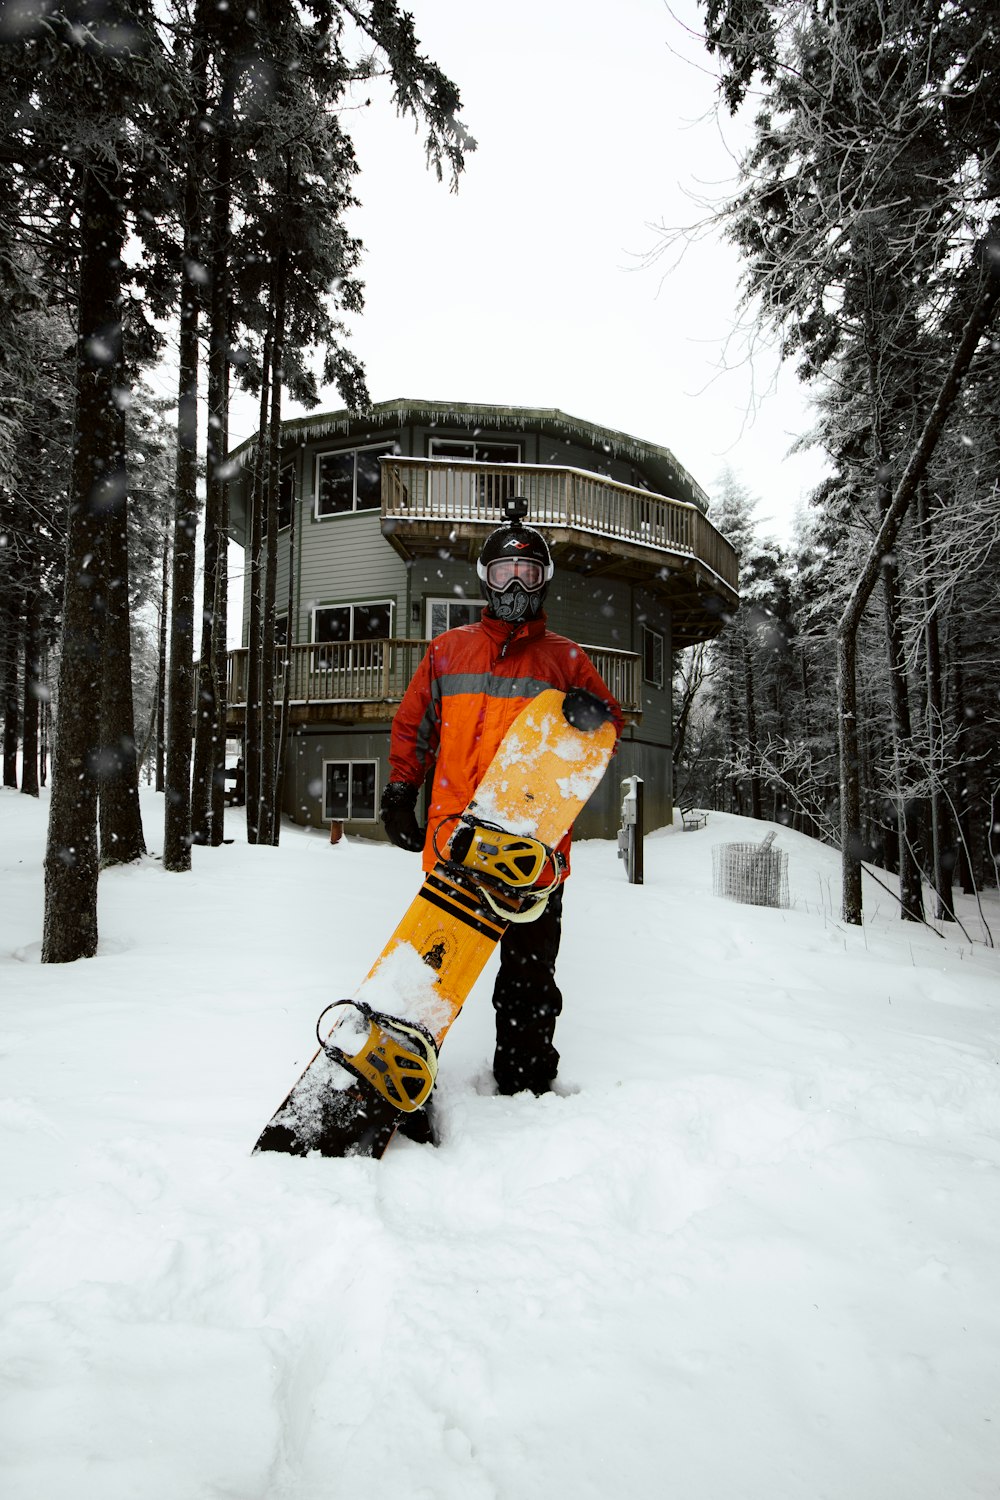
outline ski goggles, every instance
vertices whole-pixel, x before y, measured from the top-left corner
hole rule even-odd
[[[534,559],[524,558],[499,558],[487,564],[485,572],[486,583],[491,590],[502,594],[517,581],[528,592],[533,592],[541,588],[546,578],[546,570],[543,564]]]

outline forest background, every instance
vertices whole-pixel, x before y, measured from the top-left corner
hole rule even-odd
[[[145,766],[165,792],[164,865],[189,870],[191,844],[223,839],[229,412],[235,390],[260,403],[251,568],[259,773],[251,812],[254,839],[274,844],[280,835],[280,700],[260,663],[274,659],[274,567],[282,398],[314,406],[331,387],[357,411],[369,401],[363,364],[346,339],[345,319],[363,336],[363,245],[353,229],[359,167],[349,128],[358,88],[388,88],[389,104],[418,123],[432,171],[453,188],[472,148],[457,87],[424,52],[412,18],[391,1],[233,4],[23,0],[0,7],[2,150],[0,157],[0,626],[4,784],[35,795],[53,762],[43,959],[62,962],[96,952],[98,872],[145,852],[136,788]],[[770,338],[811,395],[813,427],[800,438],[823,455],[827,472],[782,544],[760,532],[754,495],[736,471],[715,484],[711,518],[741,552],[741,607],[720,637],[675,661],[675,800],[778,820],[842,848],[844,920],[861,921],[861,862],[898,874],[902,916],[921,921],[929,881],[937,920],[953,917],[953,889],[996,884],[1000,836],[998,387],[1000,23],[986,4],[853,3],[841,5],[705,0],[698,8],[720,112],[750,125],[736,189],[681,228],[660,227],[650,261],[722,235],[740,252],[743,315]],[[173,337],[178,389],[166,400],[147,383]],[[196,689],[202,710],[193,747],[190,708]]]

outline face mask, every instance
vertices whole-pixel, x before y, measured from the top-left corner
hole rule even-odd
[[[490,590],[489,595],[490,608],[496,619],[510,623],[516,623],[535,616],[541,608],[542,598],[539,592],[529,593],[518,583],[514,583],[500,593]]]

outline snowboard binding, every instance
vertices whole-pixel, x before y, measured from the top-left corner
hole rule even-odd
[[[433,837],[434,852],[450,874],[460,879],[471,877],[479,893],[496,915],[509,922],[535,921],[541,914],[549,897],[560,882],[565,860],[541,841],[530,836],[510,833],[496,825],[463,814],[450,839],[447,854],[439,849],[437,840],[440,824]],[[503,903],[495,901],[492,891],[507,899]],[[549,879],[543,884],[547,865],[550,871]]]
[[[403,1113],[416,1112],[428,1101],[436,1080],[438,1065],[438,1049],[432,1034],[419,1024],[375,1011],[362,1000],[344,999],[327,1006],[318,1018],[316,1025],[317,1039],[326,1055],[373,1088],[395,1108]],[[320,1033],[321,1022],[330,1011],[345,1006],[351,1006],[369,1024],[369,1033],[357,1052],[349,1053]]]

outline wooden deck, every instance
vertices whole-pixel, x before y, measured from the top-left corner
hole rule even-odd
[[[721,629],[726,615],[738,604],[738,553],[695,505],[642,490],[584,470],[549,466],[492,464],[398,457],[382,458],[382,530],[388,541],[405,559],[433,555],[445,541],[453,551],[474,559],[487,533],[501,521],[503,500],[520,493],[529,500],[531,520],[543,528],[557,564],[585,576],[601,575],[637,582],[670,602],[675,648],[711,638]]]
[[[275,650],[275,693],[279,702],[283,696],[286,655],[288,659],[290,718],[292,723],[348,723],[388,722],[428,645],[428,640],[394,639],[299,645]],[[632,722],[641,716],[641,662],[637,654],[586,646],[587,653]],[[243,648],[227,653],[227,729],[242,728],[245,717],[249,652]]]

